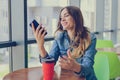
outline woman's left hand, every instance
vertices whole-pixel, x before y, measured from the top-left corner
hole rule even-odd
[[[62,69],[71,70],[76,72],[80,71],[80,65],[76,60],[72,58],[70,50],[67,51],[67,56],[63,56],[61,59],[60,57],[59,64],[60,65]],[[79,70],[78,71],[78,69],[79,69]]]

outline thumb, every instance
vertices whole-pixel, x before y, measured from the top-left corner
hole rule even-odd
[[[72,57],[70,49],[69,50],[68,48],[67,53],[68,58],[72,59]]]
[[[32,22],[32,30],[35,36],[36,31],[34,27],[34,24]]]

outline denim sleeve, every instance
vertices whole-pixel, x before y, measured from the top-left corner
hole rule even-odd
[[[56,62],[57,61],[60,54],[60,51],[59,46],[56,39],[55,39],[52,46],[50,51],[48,55],[56,60],[54,61]]]
[[[40,54],[39,57],[41,63],[43,59],[50,58],[54,58],[55,60],[55,64],[58,59],[59,55],[59,49],[58,44],[56,39],[55,41],[54,39],[53,44],[49,53],[47,53],[47,55],[43,58],[41,58]]]
[[[80,63],[81,67],[81,71],[78,73],[77,73],[80,77],[84,77],[88,76],[91,72],[93,72],[94,58],[94,57],[96,53],[97,52],[95,48],[96,46],[96,38],[94,38],[96,37],[92,38],[90,46],[89,46],[85,52],[85,55],[83,57],[82,63]]]

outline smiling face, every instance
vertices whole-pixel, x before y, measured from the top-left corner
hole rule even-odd
[[[75,26],[75,23],[73,18],[68,12],[66,8],[64,9],[63,9],[60,16],[62,16],[60,18],[60,22],[63,27],[63,30],[73,30]]]

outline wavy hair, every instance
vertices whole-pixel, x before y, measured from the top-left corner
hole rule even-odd
[[[82,14],[80,10],[80,8],[73,6],[67,6],[63,8],[62,8],[60,12],[58,23],[56,32],[55,33],[58,31],[64,31],[63,28],[63,27],[60,22],[61,20],[61,16],[60,18],[61,12],[65,9],[67,9],[68,12],[72,17],[75,23],[75,32],[74,30],[75,33],[73,37],[75,38],[72,40],[71,39],[70,48],[74,49],[72,50],[73,54],[72,53],[73,58],[75,58],[79,57],[83,55],[85,50],[87,49],[91,42],[90,36],[90,32],[87,28],[87,27],[84,26],[84,23]]]

